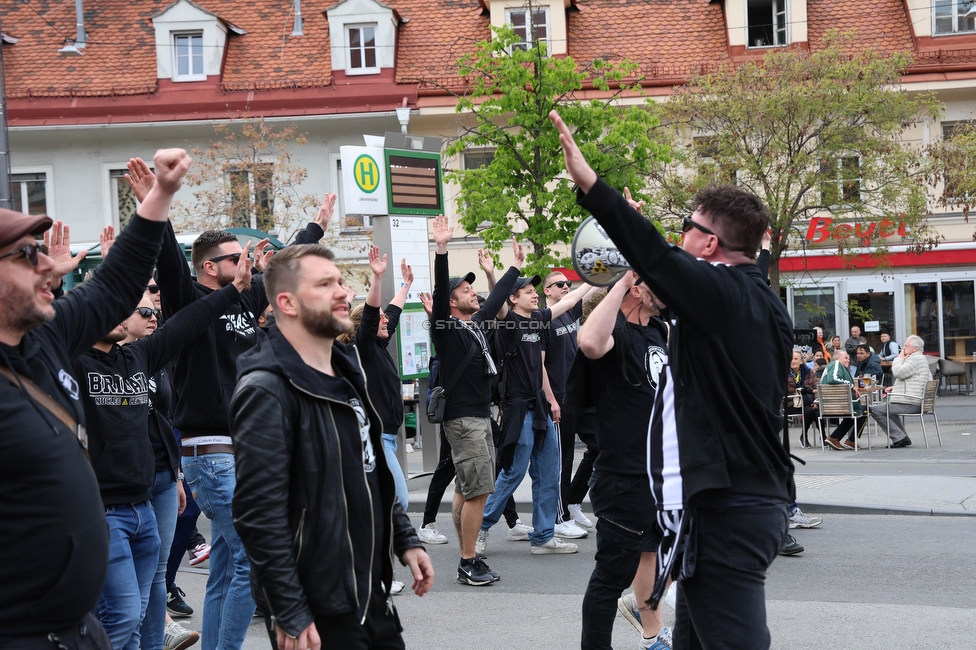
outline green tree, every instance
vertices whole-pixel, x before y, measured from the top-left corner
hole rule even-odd
[[[928,151],[936,162],[931,180],[933,185],[942,184],[938,202],[941,207],[960,210],[967,221],[976,199],[976,125],[970,122],[956,124],[944,134],[945,138],[933,144]]]
[[[446,177],[460,186],[459,223],[468,233],[478,233],[489,250],[498,251],[514,232],[531,245],[527,256],[526,273],[540,272],[569,263],[559,245],[569,243],[585,213],[576,204],[572,181],[562,176],[563,160],[557,133],[547,116],[556,107],[565,120],[576,127],[576,138],[591,165],[609,183],[621,190],[625,186],[640,189],[653,161],[665,159],[668,151],[651,136],[658,123],[654,108],[620,105],[620,95],[639,90],[636,65],[627,61],[611,62],[600,58],[580,67],[571,57],[549,58],[544,40],[528,46],[508,27],[493,29],[494,39],[478,43],[474,52],[461,58],[458,69],[468,83],[468,93],[457,97],[457,112],[468,114],[460,136],[447,145],[446,155],[453,158],[473,147],[487,149],[494,154],[485,156],[481,168],[447,170]],[[580,99],[577,92],[594,89],[608,94],[606,99]]]
[[[215,137],[206,148],[194,147],[189,150],[194,162],[186,178],[187,185],[193,189],[193,201],[175,206],[174,221],[178,226],[192,231],[236,227],[249,227],[273,234],[285,242],[298,230],[315,217],[321,203],[321,197],[301,192],[300,187],[308,175],[304,168],[292,163],[292,148],[306,144],[306,137],[294,126],[279,127],[259,119],[242,119],[214,126]]]
[[[772,218],[770,282],[779,289],[779,262],[785,251],[802,247],[809,219],[819,215],[836,220],[827,228],[840,253],[852,255],[858,247],[868,247],[881,256],[886,249],[884,235],[906,232],[905,241],[922,250],[936,244],[924,220],[929,208],[930,159],[922,146],[908,142],[907,131],[923,119],[937,116],[942,108],[931,93],[910,94],[899,89],[900,75],[912,63],[908,54],[881,54],[868,50],[857,50],[852,36],[832,32],[814,53],[795,50],[771,51],[760,61],[724,66],[711,73],[696,76],[662,105],[664,124],[674,127],[690,146],[681,148],[675,164],[657,168],[652,175],[653,204],[665,215],[685,216],[695,191],[707,185],[732,182],[758,195],[768,207]]]

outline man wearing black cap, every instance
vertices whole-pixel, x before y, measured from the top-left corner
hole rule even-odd
[[[485,502],[495,485],[494,450],[490,421],[491,378],[497,373],[481,324],[494,318],[504,306],[505,299],[511,292],[524,259],[521,247],[515,244],[516,266],[510,267],[497,283],[482,309],[472,285],[476,275],[471,272],[460,278],[449,278],[447,247],[454,233],[446,217],[439,216],[433,221],[433,232],[436,246],[431,336],[441,362],[440,375],[444,386],[464,367],[449,394],[441,427],[450,445],[456,473],[456,485],[452,513],[461,551],[457,577],[459,582],[479,586],[491,584],[496,577],[475,553],[475,545],[482,522]]]
[[[114,246],[112,256],[103,263],[95,277],[55,302],[51,289],[82,257],[71,258],[67,230],[54,223],[50,256],[35,239],[53,225],[50,217],[0,210],[0,492],[8,497],[0,501],[0,648],[111,648],[99,621],[92,613],[104,583],[109,557],[108,528],[95,474],[86,456],[87,437],[79,384],[71,374],[72,362],[129,316],[140,300],[157,257],[172,198],[191,162],[183,149],[159,150],[154,159],[158,181]]]
[[[560,455],[558,441],[543,386],[543,332],[556,319],[577,304],[592,287],[586,283],[550,308],[538,310],[539,296],[534,287],[540,283],[540,277],[535,275],[516,280],[508,300],[508,309],[500,315],[505,321],[500,330],[498,354],[505,357],[499,389],[502,413],[502,439],[499,450],[502,469],[495,482],[494,491],[487,501],[480,535],[485,546],[488,531],[499,519],[507,501],[529,470],[532,478],[533,508],[533,532],[529,534],[532,554],[564,554],[578,552],[577,544],[563,542],[553,535],[558,505]]]

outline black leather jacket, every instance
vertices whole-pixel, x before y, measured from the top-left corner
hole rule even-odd
[[[234,522],[250,561],[252,591],[256,602],[269,610],[279,627],[294,637],[320,616],[355,612],[359,607],[354,569],[354,553],[348,528],[348,514],[342,479],[340,449],[336,423],[355,413],[350,405],[334,396],[317,394],[309,387],[320,385],[310,380],[311,370],[274,325],[258,346],[239,359],[240,378],[230,406],[230,425],[235,451],[237,483],[233,501]],[[381,578],[387,592],[392,581],[393,557],[421,544],[402,506],[396,501],[394,480],[382,452],[376,454],[383,512],[387,519],[381,543],[387,547]],[[335,342],[331,362],[354,385],[361,396],[368,395],[356,348]],[[367,398],[373,448],[382,451],[382,423]]]

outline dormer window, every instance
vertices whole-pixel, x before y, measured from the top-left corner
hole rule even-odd
[[[368,25],[347,25],[346,29],[348,52],[348,63],[346,71],[349,75],[375,74],[380,72],[377,62],[376,39],[376,24]]]
[[[788,45],[787,26],[787,0],[747,0],[747,30],[748,38],[747,47],[752,48],[779,46]]]
[[[506,9],[506,21],[521,41],[512,47],[528,50],[540,42],[545,42],[548,50],[550,29],[549,24],[549,8],[530,9],[526,8],[513,9]]]
[[[961,33],[971,33],[976,32],[976,2],[972,0],[935,0],[934,5],[934,34],[939,35]]]
[[[191,33],[173,34],[174,49],[174,81],[194,81],[205,80],[203,45],[203,31]]]

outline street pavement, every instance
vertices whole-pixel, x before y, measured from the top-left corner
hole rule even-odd
[[[821,529],[791,531],[807,550],[799,556],[778,558],[769,571],[767,583],[768,622],[775,648],[976,648],[976,564],[973,552],[976,526],[976,398],[951,393],[936,400],[944,446],[939,446],[934,426],[926,423],[930,449],[925,448],[917,418],[907,421],[912,447],[886,450],[881,437],[872,437],[873,449],[854,452],[791,449],[806,465],[797,464],[797,502],[805,512],[825,517]],[[566,556],[530,556],[527,543],[506,542],[504,524],[493,527],[488,549],[488,563],[503,575],[501,581],[483,589],[461,585],[455,581],[458,551],[448,512],[454,484],[450,485],[442,501],[437,523],[451,543],[428,548],[437,573],[434,590],[422,599],[406,593],[396,598],[408,648],[435,650],[511,650],[579,647],[581,598],[594,561],[595,535],[579,541],[580,553]],[[177,579],[197,613],[184,624],[199,630],[207,570],[207,563],[195,568],[183,567]],[[407,454],[412,520],[419,526],[428,481],[422,472],[421,453]],[[614,630],[615,648],[636,648],[638,633],[618,614]],[[531,525],[531,485],[527,477],[515,494],[522,520]],[[256,618],[244,647],[249,650],[269,647],[262,623]],[[200,529],[209,540],[209,522],[200,517]],[[673,621],[673,612],[665,608],[665,623]],[[795,445],[800,431],[791,429],[791,440]],[[396,577],[409,583],[402,567]]]

